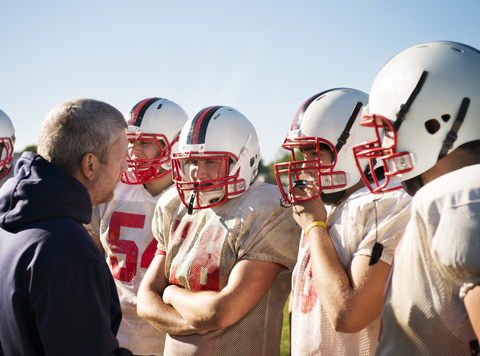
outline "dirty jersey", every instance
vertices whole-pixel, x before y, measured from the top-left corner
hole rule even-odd
[[[374,203],[374,196],[367,188],[363,188],[354,193],[343,202],[331,209],[327,217],[328,231],[343,267],[347,269],[355,256],[360,255],[370,256],[376,240],[384,246],[383,252],[380,260],[388,264],[392,262],[394,250],[403,233],[409,218],[410,204],[411,197],[402,190],[386,193]],[[380,322],[380,316],[364,329],[355,333],[343,333],[335,331],[326,313],[321,304],[314,286],[313,281],[308,239],[302,231],[297,264],[293,274],[293,287],[291,299],[292,315],[291,339],[292,343],[292,355],[298,356],[321,355],[343,355],[348,356],[373,355],[378,341]]]
[[[480,283],[480,165],[472,165],[444,175],[428,183],[417,192],[412,201],[412,215],[402,240],[398,245],[386,289],[386,301],[382,312],[383,325],[377,355],[470,355],[469,341],[476,339],[463,300],[469,290]]]
[[[239,197],[232,199],[221,205],[208,209],[194,210],[192,215],[187,215],[187,210],[176,193],[169,190],[158,202],[153,225],[154,236],[158,239],[158,253],[166,255],[165,269],[167,278],[171,283],[193,291],[218,291],[225,287],[232,270],[239,261],[247,259],[276,263],[285,267],[267,293],[243,318],[233,325],[202,335],[179,336],[167,334],[165,349],[165,355],[230,355],[234,356],[251,355],[278,355],[282,328],[283,310],[290,288],[291,275],[296,259],[300,229],[293,219],[292,210],[280,207],[280,194],[277,186],[256,181]]]

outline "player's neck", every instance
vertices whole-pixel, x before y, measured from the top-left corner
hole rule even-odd
[[[344,196],[339,203],[346,200],[351,195],[358,190],[364,187],[365,185],[362,179],[360,179],[358,183],[351,187],[346,189],[345,191],[345,195]]]
[[[480,164],[480,158],[476,152],[472,152],[463,150],[458,148],[438,161],[434,166],[422,174],[422,178],[425,185],[426,184],[435,179],[443,175],[465,167],[476,164]]]
[[[168,175],[160,179],[146,183],[143,185],[148,192],[154,197],[161,193],[166,189],[173,183],[172,179],[170,175]]]

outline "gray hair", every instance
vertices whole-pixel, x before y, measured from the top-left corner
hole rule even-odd
[[[115,144],[119,131],[128,127],[124,116],[114,107],[104,102],[92,99],[81,98],[68,100],[59,104],[49,112],[41,125],[38,137],[38,147],[37,152],[48,161],[70,174],[76,173],[85,154],[92,153],[99,158],[101,163],[106,163],[106,155],[111,146]]]

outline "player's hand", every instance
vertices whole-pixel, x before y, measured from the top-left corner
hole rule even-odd
[[[175,292],[183,288],[180,287],[176,285],[168,285],[164,290],[162,299],[164,303],[174,307],[172,304],[172,300],[174,300],[175,296]],[[205,330],[204,329],[200,329],[191,325],[192,324],[188,324],[193,332],[193,333],[201,335],[207,334],[207,333],[218,329],[220,328],[213,328],[215,329],[210,328]]]
[[[300,225],[302,229],[306,229],[312,222],[317,221],[321,221],[325,222],[327,215],[326,208],[320,196],[314,200],[304,201],[297,203],[293,205],[294,218],[299,225]],[[315,183],[311,181],[307,181],[306,187],[302,189],[297,187],[293,188],[292,194],[294,194],[298,197],[303,197],[313,196],[318,193],[318,188]]]
[[[164,289],[162,298],[164,303],[167,304],[171,305],[171,301],[174,293],[174,288],[179,288],[175,285],[169,285]]]

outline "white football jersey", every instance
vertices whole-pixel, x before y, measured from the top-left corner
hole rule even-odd
[[[469,341],[476,338],[463,302],[463,298],[468,290],[480,283],[480,165],[473,165],[452,172],[435,179],[427,184],[417,192],[412,201],[412,215],[402,239],[397,248],[386,289],[386,299],[382,314],[383,326],[377,351],[377,355],[470,355]]]
[[[234,356],[251,355],[279,355],[284,305],[289,293],[291,284],[291,273],[295,264],[301,230],[293,219],[292,210],[280,207],[280,193],[277,186],[255,181],[244,194],[216,207],[194,211],[192,215],[187,215],[187,210],[174,192],[168,192],[159,200],[152,225],[154,234],[158,239],[158,249],[166,253],[166,275],[171,283],[193,291],[211,290],[218,291],[226,286],[232,270],[239,260],[248,259],[277,263],[285,267],[270,289],[258,303],[239,321],[233,325],[202,335],[197,334],[185,336],[167,335],[165,350],[165,355],[230,355]]]
[[[329,234],[343,266],[346,270],[356,255],[363,255],[370,256],[376,240],[384,246],[383,252],[380,260],[391,265],[394,250],[404,231],[410,215],[410,196],[402,190],[386,193],[376,202],[376,212],[375,214],[374,197],[367,188],[362,188],[356,192],[330,211],[326,221]],[[348,356],[373,355],[377,344],[380,325],[380,316],[364,329],[356,333],[341,333],[334,330],[331,323],[318,298],[313,282],[308,240],[302,232],[297,264],[293,273],[291,343],[292,355],[304,356],[315,355],[344,355]]]
[[[119,182],[115,190],[114,198],[111,202],[99,205],[93,208],[92,222],[86,228],[99,236],[106,255],[106,261],[112,272],[116,285],[121,304],[123,317],[117,337],[121,346],[131,350],[135,355],[163,355],[165,339],[165,334],[156,329],[149,323],[137,315],[137,292],[144,275],[154,256],[157,244],[152,233],[151,225],[156,204],[161,194],[154,197],[141,185],[129,185]],[[172,185],[169,189],[175,190]]]

